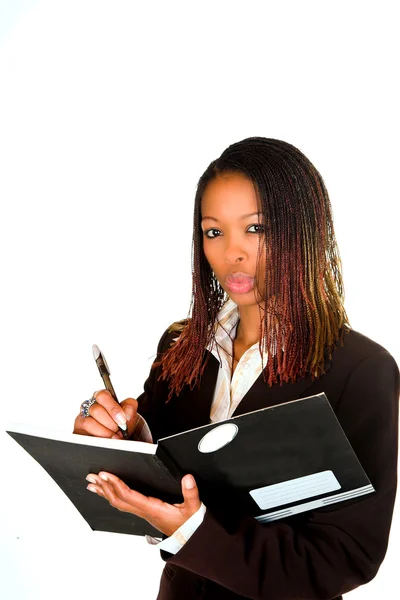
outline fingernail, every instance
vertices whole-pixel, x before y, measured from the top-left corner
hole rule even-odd
[[[195,486],[195,482],[193,477],[191,476],[186,476],[184,484],[186,489],[193,489]]]
[[[120,439],[120,436],[116,434],[115,434],[111,436],[111,439]]]
[[[96,484],[97,483],[95,478],[92,476],[88,475],[86,478],[86,480],[94,484]]]
[[[101,476],[99,477],[105,481],[108,481],[108,477],[103,473],[98,475]]]
[[[128,406],[124,407],[124,412],[126,416],[126,419],[129,421],[132,417],[134,413],[134,408],[131,406]]]
[[[89,484],[86,489],[92,492],[97,493],[97,491],[94,487],[93,485]]]
[[[121,428],[125,431],[126,429],[126,418],[124,414],[122,413],[118,413],[115,418]]]

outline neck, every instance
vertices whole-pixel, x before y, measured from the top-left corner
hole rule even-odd
[[[260,312],[258,305],[254,305],[250,306],[238,306],[240,320],[238,326],[236,334],[236,340],[240,343],[247,346],[251,346],[260,340]]]

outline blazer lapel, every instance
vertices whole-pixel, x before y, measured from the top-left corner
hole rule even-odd
[[[177,431],[183,431],[199,427],[210,422],[210,412],[216,384],[220,362],[210,353],[209,359],[198,387],[196,385],[191,391],[189,386],[185,386],[179,396],[175,396],[171,402],[171,410],[173,410],[174,428]]]
[[[235,416],[263,408],[280,404],[297,399],[303,396],[306,397],[306,392],[314,383],[309,374],[303,379],[293,383],[274,384],[270,387],[263,379],[262,372],[245,395],[237,407],[232,416]],[[326,358],[324,367],[325,373],[330,369],[332,362]],[[312,395],[312,390],[309,394]]]
[[[237,407],[232,416],[236,416],[270,406],[272,406],[299,398],[306,389],[312,385],[311,377],[308,376],[304,379],[295,383],[274,384],[270,387],[263,379],[262,373],[254,383],[245,395]]]
[[[210,414],[220,363],[213,354],[209,353],[210,355],[199,386],[190,390],[189,386],[185,386],[180,395],[175,397],[171,404],[169,417],[173,419],[173,431],[183,431],[199,427],[210,422]],[[306,391],[314,384],[309,375],[296,383],[275,384],[271,387],[264,382],[262,372],[241,401],[232,416],[236,416],[296,399],[306,395]],[[325,372],[329,370],[331,363],[328,359],[325,363]]]

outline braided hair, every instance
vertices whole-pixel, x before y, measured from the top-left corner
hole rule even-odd
[[[208,183],[223,174],[239,173],[253,182],[264,219],[266,235],[265,251],[266,255],[264,287],[265,308],[260,314],[260,353],[267,352],[267,363],[263,369],[264,382],[271,386],[276,383],[294,382],[310,374],[313,380],[323,374],[325,359],[339,343],[343,346],[343,336],[350,328],[344,306],[344,294],[340,258],[334,231],[330,201],[322,177],[310,161],[294,146],[283,141],[261,137],[250,137],[230,145],[216,160],[212,161],[199,180],[195,197],[192,251],[192,295],[188,316],[175,330],[181,330],[179,337],[152,367],[161,367],[160,379],[168,379],[170,391],[167,402],[187,384],[192,389],[199,383],[210,355],[204,350],[215,337],[217,316],[227,297],[205,257],[201,224],[201,199]]]

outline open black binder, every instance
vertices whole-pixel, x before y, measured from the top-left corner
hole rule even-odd
[[[368,494],[374,490],[343,431],[324,393],[262,409],[223,421],[207,425],[158,440],[158,444],[131,441],[94,438],[73,434],[57,434],[24,427],[10,427],[8,432],[50,475],[72,502],[93,530],[140,535],[161,535],[158,531],[141,518],[121,512],[110,506],[106,500],[86,490],[88,473],[103,470],[116,474],[132,488],[172,503],[182,501],[180,479],[187,472],[195,476],[204,505],[221,509],[225,506],[241,515],[253,516],[261,522],[271,521]]]

